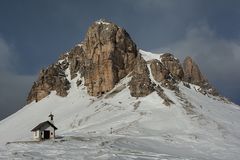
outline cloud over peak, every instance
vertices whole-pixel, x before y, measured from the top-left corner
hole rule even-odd
[[[239,71],[240,65],[240,40],[229,40],[218,36],[213,29],[211,29],[207,23],[200,23],[198,26],[192,27],[187,30],[184,37],[180,40],[175,42],[176,43],[171,44],[164,48],[159,49],[160,51],[169,52],[173,53],[182,60],[187,56],[191,56],[200,66],[200,67],[209,79],[223,94],[228,95],[227,91],[231,91],[230,90],[235,83],[235,89],[240,88],[237,81],[240,79]],[[235,93],[232,95],[233,99],[237,100]]]

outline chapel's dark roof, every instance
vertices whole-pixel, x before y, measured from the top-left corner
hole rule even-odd
[[[32,131],[40,130],[43,126],[47,125],[47,124],[51,126],[56,130],[57,130],[57,127],[52,124],[51,122],[47,121],[41,123],[31,130]]]

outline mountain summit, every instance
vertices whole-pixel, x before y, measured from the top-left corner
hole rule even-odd
[[[61,56],[56,62],[45,69],[41,70],[37,80],[33,85],[27,99],[28,104],[18,111],[0,122],[0,159],[72,159],[123,160],[137,159],[198,160],[207,159],[216,160],[239,159],[240,149],[240,107],[218,94],[216,90],[211,86],[199,67],[191,57],[186,57],[182,64],[172,53],[164,53],[158,54],[144,51],[138,48],[129,35],[124,29],[111,22],[100,20],[93,23],[89,28],[83,41]],[[51,133],[47,119],[50,112],[54,117],[54,126],[56,126],[56,139],[37,142],[32,138],[47,135],[45,138],[55,137],[53,125]],[[32,135],[31,130],[40,124],[40,128]]]
[[[130,91],[132,97],[144,97],[155,91],[163,98],[163,93],[161,87],[165,87],[172,90],[178,91],[177,83],[183,82],[195,84],[200,86],[203,93],[206,94],[218,95],[216,91],[203,76],[198,67],[191,57],[186,58],[182,66],[178,59],[169,53],[161,54],[157,59],[149,60],[144,59],[141,53],[127,32],[122,28],[111,22],[104,20],[100,20],[93,23],[89,28],[86,34],[84,41],[77,45],[69,52],[61,56],[57,62],[51,65],[46,69],[41,70],[38,80],[34,83],[27,99],[27,102],[38,101],[49,95],[52,91],[56,91],[57,95],[64,97],[68,95],[68,91],[71,87],[70,83],[67,77],[69,75],[71,80],[76,78],[79,86],[82,82],[87,87],[88,95],[97,97],[111,91],[120,80],[128,76],[132,78],[128,84]],[[65,72],[69,69],[70,75]],[[153,82],[150,78],[151,74],[153,77]]]

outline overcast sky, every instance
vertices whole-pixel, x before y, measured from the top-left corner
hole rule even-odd
[[[125,28],[129,33],[139,48],[149,51],[162,52],[170,52],[177,56],[180,60],[187,56],[192,56],[194,60],[198,63],[202,71],[213,85],[219,90],[221,94],[227,96],[236,103],[240,104],[240,73],[240,1],[238,0],[84,0],[13,0],[1,0],[0,7],[0,117],[1,119],[15,112],[24,105],[28,93],[41,68],[46,67],[50,64],[55,62],[61,53],[69,50],[77,43],[83,40],[87,28],[96,20],[103,18],[107,19]]]

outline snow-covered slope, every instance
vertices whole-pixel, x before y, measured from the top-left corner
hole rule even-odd
[[[198,86],[192,85],[188,88],[181,81],[178,85],[180,92],[177,92],[164,88],[164,93],[175,103],[170,106],[163,105],[163,99],[155,92],[145,97],[135,98],[131,96],[127,85],[131,77],[126,77],[116,85],[114,89],[101,97],[92,97],[87,94],[86,89],[82,84],[78,88],[75,81],[81,77],[78,74],[78,78],[71,80],[71,88],[67,97],[58,97],[53,91],[49,96],[38,102],[34,102],[26,106],[11,116],[0,122],[0,158],[5,159],[15,159],[13,158],[28,159],[34,158],[39,159],[61,159],[239,159],[240,149],[240,108],[235,104],[223,101],[220,97],[215,97],[198,92]],[[31,129],[41,122],[47,120],[48,116],[51,111],[55,116],[54,122],[58,129],[56,133],[60,139],[38,143],[11,143],[5,146],[6,142],[27,141],[32,140],[32,136]],[[154,54],[143,51],[140,51],[145,60],[158,59],[159,55]],[[67,73],[69,76],[69,69]]]

